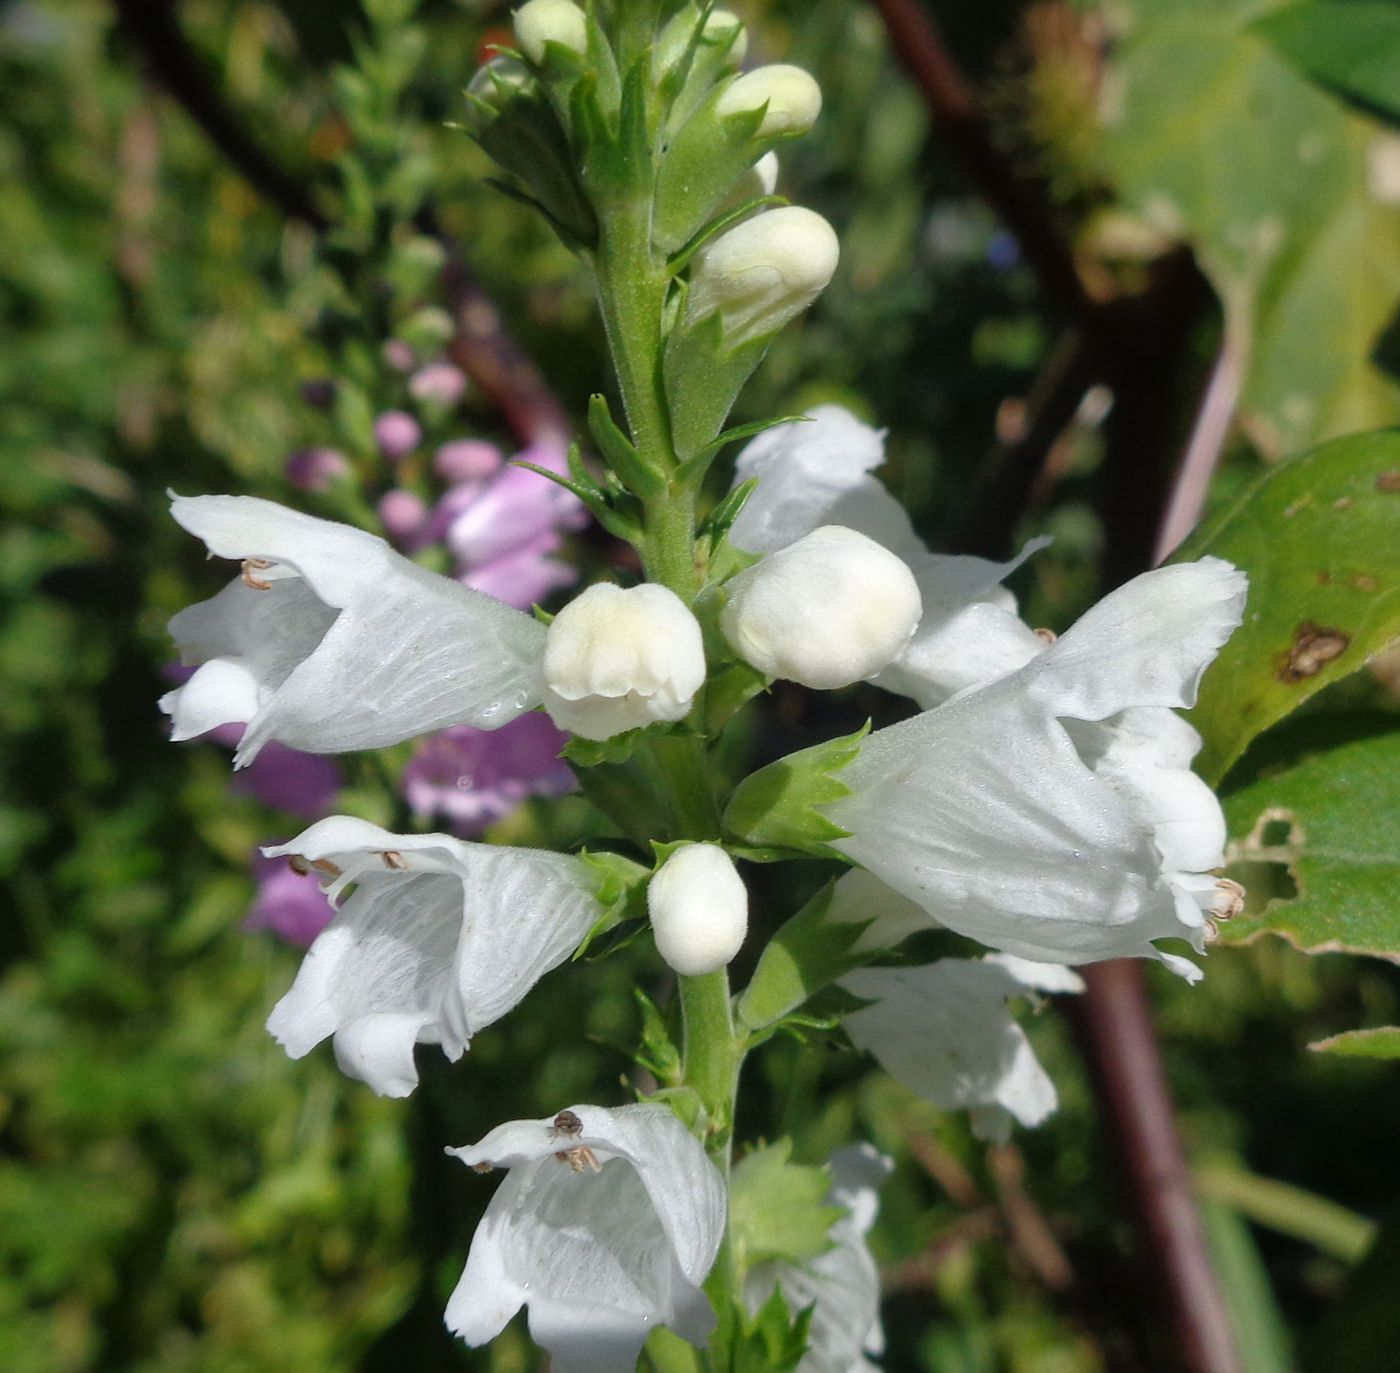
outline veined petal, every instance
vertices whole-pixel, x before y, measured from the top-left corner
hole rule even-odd
[[[537,679],[545,629],[527,615],[411,563],[374,535],[250,497],[174,497],[174,518],[220,556],[247,560],[247,571],[216,596],[173,617],[170,627],[186,661],[205,664],[194,680],[162,702],[185,731],[217,714],[248,724],[236,762],[246,765],[269,738],[315,753],[377,747],[458,722],[497,728],[539,702]],[[183,701],[192,688],[196,704]]]
[[[847,975],[839,985],[872,1004],[847,1015],[842,1022],[856,1045],[872,1053],[892,1076],[918,1095],[945,1110],[996,1107],[1028,1126],[1036,1125],[1054,1110],[1057,1100],[1054,1088],[1005,1002],[1025,989],[1005,968],[987,962],[947,959],[921,967],[906,969],[862,969]],[[999,1134],[999,1114],[981,1118]]]
[[[837,405],[822,405],[811,410],[805,420],[771,428],[753,439],[738,457],[735,485],[756,477],[759,483],[731,528],[730,539],[738,547],[755,554],[780,550],[823,525],[839,525],[861,532],[905,559],[924,552],[902,506],[870,472],[884,462],[884,436]]]
[[[1193,705],[1202,672],[1242,620],[1247,586],[1246,574],[1220,558],[1208,557],[1198,561],[1159,568],[1136,577],[1101,600],[1037,660],[1037,670],[1026,683],[1057,716],[1087,721],[1101,720],[1132,707],[1188,707]]]
[[[512,1170],[490,1204],[447,1312],[447,1325],[473,1345],[492,1337],[522,1302],[529,1302],[531,1333],[569,1373],[631,1369],[649,1330],[662,1323],[693,1342],[704,1341],[715,1321],[700,1287],[722,1240],[726,1205],[723,1183],[701,1146],[665,1106],[645,1104],[612,1110],[580,1104],[552,1119],[513,1122],[497,1128],[476,1145],[447,1151],[471,1166],[506,1166]]]
[[[265,850],[268,856],[294,854],[327,872],[333,897],[353,882],[355,890],[311,948],[291,989],[272,1011],[267,1028],[294,1058],[333,1034],[339,1066],[385,1095],[406,1096],[417,1082],[412,1055],[415,1042],[437,1043],[452,1060],[464,1052],[473,1036],[514,1007],[541,976],[571,955],[600,913],[587,870],[578,859],[542,851],[466,843],[444,835],[397,835],[350,816],[321,821],[288,844]]]

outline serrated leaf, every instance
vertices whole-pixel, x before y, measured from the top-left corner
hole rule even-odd
[[[1218,783],[1252,739],[1299,707],[1322,688],[1360,668],[1400,632],[1400,433],[1389,431],[1336,440],[1280,465],[1177,553],[1174,562],[1215,554],[1246,570],[1250,581],[1245,620],[1205,674],[1192,721],[1206,740],[1197,768],[1209,782]]]
[[[601,914],[590,929],[573,955],[574,961],[583,958],[598,939],[626,921],[632,920],[644,922],[646,918],[645,883],[650,874],[649,869],[619,854],[605,851],[585,851],[579,855],[595,882],[595,898],[603,909]]]
[[[1379,1027],[1345,1032],[1308,1044],[1310,1050],[1343,1056],[1373,1059],[1400,1059],[1400,1027]]]
[[[1400,775],[1400,729],[1386,734],[1352,741],[1301,761],[1281,773],[1260,778],[1225,799],[1224,808],[1232,839],[1227,849],[1228,873],[1252,892],[1243,914],[1221,928],[1222,941],[1245,943],[1264,933],[1278,934],[1305,953],[1346,952],[1400,960],[1400,906],[1394,895],[1400,888],[1400,814],[1395,805],[1395,778]]]
[[[860,742],[871,729],[868,721],[859,731],[789,755],[751,774],[735,789],[724,814],[725,829],[745,844],[758,848],[790,848],[824,857],[840,857],[828,847],[832,840],[847,837],[845,832],[816,809],[851,794],[837,774],[855,759]]]
[[[830,1248],[829,1228],[843,1214],[841,1208],[824,1204],[831,1180],[825,1168],[791,1163],[791,1140],[784,1139],[751,1152],[735,1167],[731,1181],[731,1236],[741,1273],[759,1262],[774,1261],[797,1263],[819,1256]]]

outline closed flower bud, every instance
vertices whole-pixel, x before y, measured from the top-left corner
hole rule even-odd
[[[723,969],[738,952],[747,933],[748,907],[746,890],[730,857],[718,844],[694,843],[674,851],[650,881],[647,893],[648,907],[655,943],[662,958],[674,971],[691,977]]]
[[[819,689],[836,689],[874,675],[896,658],[915,631],[923,609],[916,579],[904,561],[863,534],[835,525],[819,528],[736,576],[728,583],[729,598],[721,617],[722,631],[739,656],[764,673]]]
[[[707,673],[699,623],[678,596],[658,584],[645,584],[627,590],[610,584],[595,584],[566,606],[549,626],[543,662],[543,697],[546,710],[560,728],[596,741],[659,721],[677,721],[685,716]]]
[[[775,64],[760,67],[737,78],[721,95],[715,108],[718,115],[723,116],[762,110],[763,115],[756,137],[803,133],[812,127],[820,113],[822,102],[820,86],[805,70],[788,64]]]
[[[418,445],[422,438],[422,428],[413,416],[403,411],[394,410],[383,413],[375,420],[373,430],[376,443],[384,457],[392,461],[397,461],[409,455]]]
[[[583,10],[569,0],[530,0],[513,15],[514,31],[521,50],[535,63],[543,63],[546,58],[546,44],[555,43],[576,53],[584,52],[587,45],[587,25]]]
[[[737,344],[771,333],[808,307],[830,281],[839,260],[839,244],[833,228],[818,214],[802,207],[789,206],[770,210],[745,221],[702,248],[692,275],[686,322],[694,323],[718,311],[730,343]]]

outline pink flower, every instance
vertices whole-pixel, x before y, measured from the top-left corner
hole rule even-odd
[[[374,438],[383,456],[391,461],[397,461],[405,457],[417,447],[422,438],[422,430],[417,420],[407,412],[394,410],[385,412],[374,421]]]
[[[325,491],[333,480],[349,475],[350,465],[344,455],[329,447],[314,447],[295,452],[288,459],[285,466],[285,473],[289,481],[301,491]]]
[[[254,858],[254,872],[257,888],[256,898],[244,923],[245,930],[270,929],[286,942],[303,948],[309,947],[330,921],[336,911],[320,888],[320,876],[314,870],[304,875],[292,869],[284,858],[265,858],[258,852]]]
[[[419,549],[434,540],[420,536],[428,518],[429,511],[422,499],[412,492],[401,488],[393,488],[383,495],[377,505],[377,513],[388,537],[396,544]]]
[[[435,362],[422,367],[412,375],[409,381],[409,392],[416,400],[446,408],[454,405],[461,400],[467,389],[467,378],[459,368],[448,362]]]
[[[574,787],[573,773],[558,755],[569,738],[541,713],[530,713],[491,733],[466,726],[453,726],[424,740],[402,775],[405,796],[416,814],[422,817],[442,816],[458,835],[473,835],[510,813],[530,795],[562,795]]]
[[[563,529],[580,528],[587,520],[586,510],[575,495],[539,474],[520,467],[507,467],[455,518],[446,533],[445,542],[453,555],[470,570],[534,544],[541,535]],[[562,475],[568,472],[564,454],[555,449],[531,448],[519,455],[521,460]]]
[[[458,581],[519,609],[526,609],[546,598],[551,591],[574,584],[578,574],[574,566],[551,556],[561,547],[562,539],[553,530],[547,530],[530,543],[505,553],[484,564],[459,570]]]
[[[495,474],[503,465],[504,457],[497,445],[481,440],[463,439],[446,442],[436,450],[433,466],[437,475],[451,484],[479,481]]]

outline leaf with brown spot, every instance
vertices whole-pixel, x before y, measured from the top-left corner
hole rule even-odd
[[[1227,852],[1227,874],[1248,888],[1244,912],[1220,928],[1221,943],[1247,943],[1265,933],[1278,934],[1305,953],[1348,952],[1400,961],[1400,808],[1396,804],[1400,775],[1400,728],[1349,741],[1250,783],[1223,801],[1231,839]]]
[[[1321,689],[1359,669],[1400,634],[1400,504],[1379,487],[1381,478],[1400,469],[1400,432],[1384,431],[1337,439],[1278,466],[1182,547],[1174,562],[1210,554],[1227,559],[1250,574],[1245,620],[1205,675],[1192,721],[1205,737],[1198,767],[1208,782],[1218,783],[1255,737],[1290,714]]]

